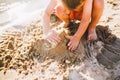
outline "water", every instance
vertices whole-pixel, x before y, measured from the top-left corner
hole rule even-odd
[[[24,27],[22,26],[17,26],[20,25],[26,25],[35,20],[39,18],[41,10],[45,8],[49,1],[50,0],[0,0],[0,32],[7,28],[12,28],[21,29]]]

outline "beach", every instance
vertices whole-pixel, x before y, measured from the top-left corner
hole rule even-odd
[[[50,1],[44,0],[46,1],[38,0],[31,0],[29,1],[25,0],[19,1],[11,0],[10,2],[2,0],[0,2],[0,57],[0,80],[120,80],[120,47],[119,43],[120,39],[120,1],[118,0],[105,0],[105,5],[103,14],[98,24],[96,25],[100,25],[97,29],[97,34],[100,35],[98,41],[91,43],[87,43],[87,41],[83,39],[80,43],[80,44],[76,52],[71,52],[68,50],[66,45],[67,41],[64,36],[69,34],[69,33],[68,29],[64,29],[63,27],[63,23],[61,22],[56,22],[50,25],[54,28],[53,29],[57,31],[62,39],[61,43],[58,45],[54,44],[50,44],[50,43],[43,39],[43,27],[41,24],[42,15],[46,4]],[[106,60],[106,58],[101,57],[101,54],[105,55],[108,59],[112,59],[110,60]],[[58,26],[55,29],[54,26]],[[98,28],[101,26],[103,28]],[[89,54],[84,54],[84,53],[88,53]],[[75,26],[77,25],[76,23]],[[86,45],[88,46],[83,46]],[[103,60],[104,62],[101,61]]]

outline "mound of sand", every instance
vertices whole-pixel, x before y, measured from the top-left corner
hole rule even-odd
[[[63,23],[58,24],[58,27],[53,29],[56,30],[59,34],[62,39],[61,43],[57,45],[55,44],[51,44],[42,38],[42,28],[39,23],[41,23],[39,21],[32,25],[28,26],[26,29],[20,32],[11,31],[7,31],[3,34],[0,37],[1,41],[0,42],[0,57],[1,55],[0,62],[0,67],[1,73],[5,73],[4,77],[9,74],[9,69],[11,73],[13,69],[15,70],[14,74],[18,73],[17,74],[17,76],[13,78],[16,79],[25,79],[30,78],[32,79],[31,80],[35,79],[42,80],[40,79],[47,80],[59,80],[57,79],[64,80],[75,80],[73,79],[79,80],[79,79],[83,80],[87,80],[91,79],[100,80],[100,79],[105,80],[111,77],[113,75],[105,68],[112,65],[109,61],[110,59],[112,63],[115,63],[119,61],[119,57],[116,55],[119,55],[120,51],[119,50],[119,44],[119,39],[116,38],[116,36],[110,33],[107,27],[99,26],[97,28],[98,37],[98,41],[93,42],[87,41],[86,37],[86,33],[81,40],[78,49],[73,52],[70,52],[67,48],[66,44],[68,43],[64,36],[67,35],[73,35],[76,30],[79,24],[80,23],[71,23],[69,27],[67,28],[62,28]],[[115,56],[104,56],[107,58],[101,57],[104,55],[109,55],[108,51],[112,53]],[[104,63],[106,67],[99,65],[98,61],[97,61],[96,57],[97,57],[100,63],[104,65]],[[36,76],[32,78],[29,76],[36,74],[38,74]],[[74,26],[74,30],[70,28],[70,26]],[[114,53],[111,52],[113,51],[109,51],[114,48],[114,50]],[[116,45],[116,47],[113,47],[112,46],[112,45]],[[115,49],[115,48],[118,47],[118,49]],[[107,60],[105,59],[108,58]]]
[[[62,40],[59,45],[53,44],[51,44],[42,38],[43,34],[42,27],[40,24],[41,23],[38,19],[38,21],[32,24],[27,26],[25,30],[19,31],[6,30],[4,33],[0,35],[0,79],[3,80],[119,80],[120,78],[120,68],[119,70],[120,64],[120,56],[119,58],[120,52],[120,39],[114,35],[115,33],[113,30],[112,34],[108,27],[112,25],[106,26],[98,25],[96,31],[98,36],[98,40],[94,41],[87,41],[86,37],[87,35],[87,31],[86,33],[82,38],[79,44],[78,49],[73,52],[69,51],[66,46],[68,42],[65,38],[64,36],[67,35],[73,35],[77,29],[79,24],[80,23],[71,23],[68,28],[62,28],[63,24],[61,22],[59,23],[55,22],[57,23],[51,25],[55,31],[59,33]],[[116,3],[112,0],[109,0],[108,3],[113,6],[114,10],[115,8],[116,10],[118,3]],[[105,20],[101,23],[107,23],[112,22],[111,18],[108,18],[108,20]],[[118,25],[118,28],[119,27],[118,23],[113,26]],[[54,26],[58,26],[55,29]]]

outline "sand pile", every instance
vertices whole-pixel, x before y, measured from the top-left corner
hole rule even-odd
[[[54,75],[62,75],[61,78],[65,78],[63,76],[64,76],[63,73],[68,74],[66,66],[67,67],[68,65],[72,66],[72,64],[77,64],[86,56],[82,54],[79,55],[79,59],[78,57],[77,59],[78,55],[74,54],[68,50],[67,49],[67,45],[66,47],[67,41],[64,36],[66,33],[64,29],[63,28],[59,28],[63,25],[60,26],[60,24],[56,30],[62,34],[60,35],[63,41],[58,45],[52,44],[52,45],[46,41],[42,39],[42,27],[40,27],[39,22],[39,20],[35,25],[31,25],[29,26],[24,30],[20,32],[17,31],[13,31],[9,30],[3,33],[0,37],[1,42],[0,47],[0,57],[1,55],[0,62],[0,69],[2,72],[3,70],[5,74],[7,70],[11,69],[15,69],[18,73],[27,75],[30,73],[34,73],[33,68],[39,64],[39,66],[43,67],[44,68],[40,68],[40,72],[44,72],[48,67],[47,67],[51,62],[52,64],[50,65],[56,64],[58,68],[54,73],[58,73]],[[53,78],[53,77],[54,76],[50,77]],[[50,79],[49,76],[48,79]],[[63,69],[58,69],[61,68]],[[55,76],[57,77],[59,76]],[[53,68],[54,70],[54,67]]]
[[[35,41],[36,37],[37,37],[37,39],[41,38],[41,36],[38,36],[40,37],[34,36],[37,34],[33,33],[37,31],[31,28],[32,29],[31,33],[30,31],[26,29],[27,30],[19,32],[15,31],[17,32],[13,31],[8,31],[2,34],[0,37],[1,42],[0,47],[0,53],[1,59],[0,57],[0,62],[1,66],[0,64],[1,69],[2,71],[2,69],[6,71],[8,69],[18,69],[18,70],[21,74],[21,70],[19,69],[23,69],[26,73],[24,74],[27,74],[27,67],[32,68],[32,67],[30,66],[35,64],[35,62],[33,62],[33,55],[37,57],[39,57],[37,55],[33,53],[34,51],[32,49],[33,45],[32,47],[32,43]],[[38,35],[41,34],[41,29],[37,29],[38,31],[37,33]]]
[[[63,25],[62,23],[58,24],[58,27],[53,29],[56,30],[59,34],[60,32],[60,36],[62,39],[61,43],[57,45],[55,44],[51,44],[42,38],[42,34],[43,34],[42,30],[42,26],[40,26],[40,21],[38,21],[34,24],[30,25],[24,30],[20,32],[16,31],[7,31],[0,36],[0,69],[2,73],[3,71],[5,75],[8,75],[7,71],[14,69],[17,74],[17,76],[13,79],[22,79],[26,80],[28,77],[32,80],[75,80],[73,79],[80,80],[78,79],[85,80],[93,79],[98,80],[105,80],[111,77],[112,76],[110,72],[103,66],[100,65],[95,57],[98,56],[99,60],[100,61],[104,58],[98,55],[102,55],[100,53],[106,54],[108,53],[102,50],[106,49],[106,47],[102,45],[110,42],[110,44],[116,41],[116,36],[112,35],[108,30],[108,28],[100,26],[98,26],[97,30],[99,37],[98,41],[92,42],[87,41],[86,38],[86,34],[81,40],[78,49],[73,52],[71,52],[68,50],[66,45],[68,41],[66,40],[64,36],[69,34],[72,35],[76,30],[79,24],[77,23],[72,23],[70,24],[69,29],[68,28],[64,28],[60,27]],[[114,58],[110,56],[111,60],[118,62],[119,60],[119,56],[116,60],[116,55]],[[76,27],[74,31],[71,27],[70,26],[72,26]],[[104,62],[108,63],[107,62],[106,58],[105,57]],[[106,36],[101,34],[103,34],[104,31],[106,35]],[[119,50],[117,50],[118,52],[116,53],[120,54]],[[31,77],[33,78],[29,77],[35,75],[37,76]],[[106,67],[110,65],[109,63]],[[55,24],[52,26],[56,26]],[[119,47],[119,43],[118,46],[116,47]],[[113,52],[116,52],[116,48],[115,51]],[[103,65],[104,63],[101,62]],[[68,31],[71,30],[73,31]]]
[[[120,24],[119,26],[118,18],[119,14],[114,13],[119,11],[119,5],[118,7],[119,1],[117,0],[109,0],[105,2],[107,2],[108,6],[112,8],[112,10],[116,10],[115,12],[113,11],[112,16],[107,13],[110,17],[105,18],[105,21],[103,18],[102,25],[104,25],[108,24],[110,26],[104,26],[99,25],[97,26],[97,30],[98,40],[94,41],[87,41],[86,37],[87,35],[87,31],[86,33],[82,38],[78,47],[78,49],[73,52],[70,52],[67,48],[66,44],[67,45],[68,41],[66,40],[64,36],[67,35],[73,35],[77,29],[79,24],[80,23],[71,23],[68,28],[62,28],[63,24],[58,22],[54,24],[50,24],[56,32],[57,31],[62,39],[60,43],[61,44],[55,45],[57,44],[51,44],[42,38],[43,34],[42,29],[42,27],[39,20],[38,21],[27,26],[24,30],[20,31],[16,31],[8,30],[4,32],[4,33],[0,35],[0,79],[3,80],[119,80],[120,78],[120,39],[114,35],[112,33],[116,34],[119,36],[119,30]],[[111,34],[111,32],[108,28],[113,29]],[[57,19],[53,19],[54,22]],[[58,26],[55,29],[54,26]],[[74,28],[70,27],[74,25]]]

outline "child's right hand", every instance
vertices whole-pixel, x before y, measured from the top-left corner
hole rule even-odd
[[[61,38],[60,38],[58,33],[57,32],[53,30],[49,30],[48,32],[44,34],[43,38],[47,40],[48,42],[58,44],[61,40]]]

